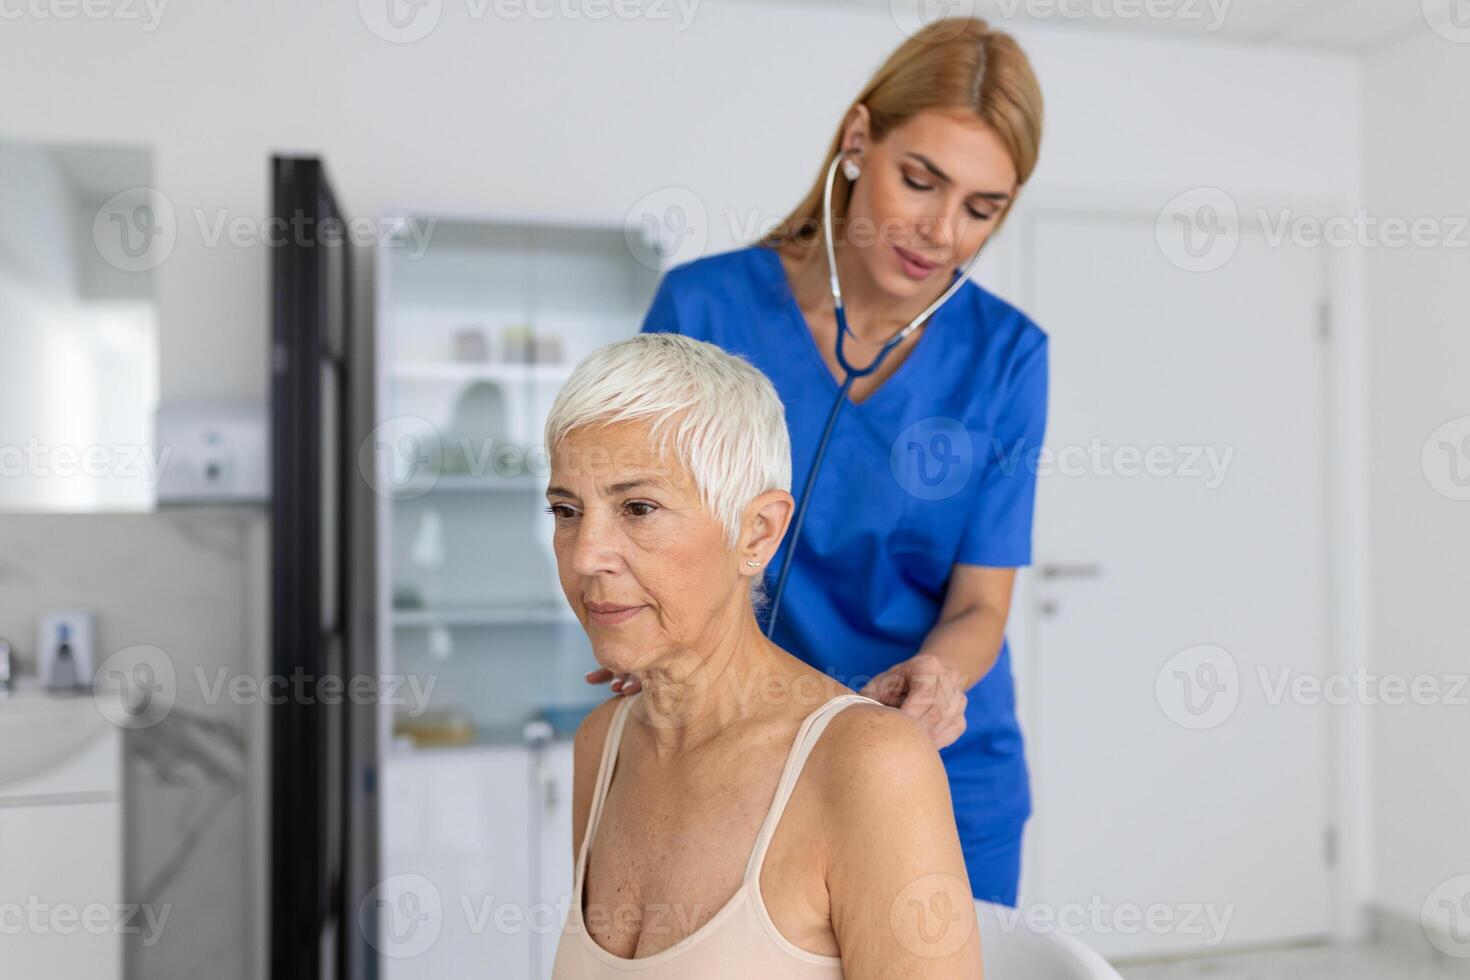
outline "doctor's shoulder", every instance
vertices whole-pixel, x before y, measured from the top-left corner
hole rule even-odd
[[[753,245],[686,261],[664,270],[640,332],[674,332],[717,343],[724,339],[714,336],[723,322],[730,317],[731,306],[742,306],[751,300],[753,283],[761,272],[757,264],[762,258],[752,252]]]
[[[1027,351],[1046,344],[1048,339],[1046,331],[1028,314],[1019,307],[974,281],[964,292],[974,320],[981,325],[981,334],[1020,351]]]
[[[963,297],[973,329],[969,343],[965,345],[963,356],[966,367],[985,392],[987,403],[999,392],[1013,392],[1016,385],[1044,384],[1048,371],[1049,335],[1033,318],[1017,306],[972,281],[956,298]]]

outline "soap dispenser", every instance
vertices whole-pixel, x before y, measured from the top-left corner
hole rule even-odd
[[[94,671],[92,618],[90,613],[79,611],[63,611],[42,616],[38,632],[37,655],[38,675],[42,686],[51,689],[73,689],[92,685]]]

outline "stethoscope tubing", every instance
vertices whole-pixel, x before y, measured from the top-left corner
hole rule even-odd
[[[860,369],[852,366],[845,357],[845,336],[849,331],[835,259],[832,225],[831,195],[837,167],[853,150],[844,150],[834,156],[826,176],[823,200],[824,236],[829,268],[829,281],[837,327],[835,345],[836,357],[846,376],[832,405],[797,507],[787,542],[786,558],[770,602],[765,634],[769,639],[773,633],[781,600],[792,567],[795,553],[818,474],[839,416],[847,401],[853,382],[876,371],[891,351],[929,317],[963,285],[979,259],[980,250],[970,259],[961,275],[956,277],[944,293],[904,327],[888,339],[868,366]]]

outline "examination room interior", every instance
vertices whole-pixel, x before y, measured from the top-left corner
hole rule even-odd
[[[314,978],[549,977],[572,886],[572,732],[609,689],[587,683],[592,648],[559,587],[537,439],[556,389],[593,348],[636,334],[662,275],[684,263],[750,244],[812,187],[841,116],[879,63],[936,11],[908,0],[342,1],[332,3],[0,0],[0,951],[25,977],[247,980]],[[987,978],[1269,979],[1470,977],[1470,664],[1463,598],[1470,593],[1470,196],[1470,4],[1463,0],[976,0],[941,13],[983,17],[1023,45],[1046,98],[1040,162],[974,277],[1048,333],[1051,377],[1030,564],[1019,571],[1007,627],[1031,790],[1017,905],[979,915]],[[394,475],[425,419],[444,446],[477,439],[519,451],[485,469]],[[306,212],[344,232],[318,249],[278,217]]]

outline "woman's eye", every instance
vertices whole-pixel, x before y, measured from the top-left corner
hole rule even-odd
[[[545,512],[559,519],[570,515],[564,512],[571,510],[566,505],[554,504],[545,508]]]
[[[969,208],[968,210],[971,215],[978,220],[985,221],[991,220],[995,216],[995,212],[987,213],[978,212],[973,208]]]
[[[905,184],[909,187],[916,190],[931,190],[932,186],[919,183],[907,174],[903,174],[902,178]]]
[[[656,509],[655,505],[645,502],[634,501],[627,504],[628,508],[646,508],[646,510],[641,512],[635,512],[632,516],[639,517],[644,517],[649,515]]]

